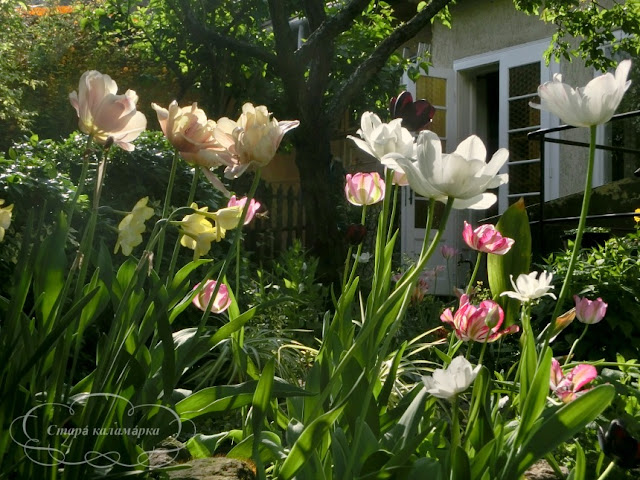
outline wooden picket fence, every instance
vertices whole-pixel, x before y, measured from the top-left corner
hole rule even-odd
[[[269,261],[278,257],[280,253],[290,247],[297,238],[304,244],[305,238],[305,218],[299,185],[275,184],[260,190],[256,198],[263,205],[257,218],[250,224],[246,226],[245,248],[253,253],[261,261]]]

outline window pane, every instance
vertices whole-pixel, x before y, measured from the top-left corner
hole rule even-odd
[[[426,224],[429,202],[427,199],[416,196],[414,199],[414,227],[423,229],[426,228]],[[439,229],[444,209],[444,204],[440,202],[436,202],[434,214],[434,219],[432,225],[432,229]]]
[[[540,110],[530,107],[529,102],[540,103],[539,96],[523,98],[509,101],[509,129],[517,129],[540,125]]]
[[[509,134],[509,150],[510,154],[509,159],[511,161],[527,160],[540,158],[540,150],[538,141],[530,141],[527,136],[528,131]]]
[[[416,99],[425,99],[435,106],[446,106],[446,79],[422,76],[418,78],[416,85]]]
[[[446,110],[437,109],[431,123],[429,125],[428,129],[432,131],[441,137],[446,137]]]
[[[535,93],[540,83],[540,62],[514,67],[509,69],[509,97],[513,97]]]
[[[540,167],[540,163],[538,162],[533,163],[509,165],[509,194],[535,192],[539,191]]]

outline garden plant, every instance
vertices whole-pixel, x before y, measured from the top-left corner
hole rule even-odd
[[[489,190],[509,182],[502,170],[509,152],[500,148],[487,163],[485,146],[476,135],[465,139],[451,154],[443,154],[440,139],[427,129],[413,135],[398,118],[386,123],[370,111],[363,114],[356,145],[379,160],[384,174],[360,171],[345,178],[345,196],[365,221],[368,206],[381,203],[371,261],[373,272],[365,295],[360,287],[362,242],[356,242],[346,256],[341,284],[332,286],[332,307],[323,317],[317,344],[304,349],[311,357],[300,378],[280,378],[282,356],[274,355],[262,363],[246,348],[245,329],[253,319],[287,298],[283,296],[268,297],[243,311],[239,269],[243,228],[261,207],[253,197],[263,168],[272,160],[286,132],[297,127],[297,120],[276,121],[265,106],[244,105],[239,119],[210,120],[198,106],[152,105],[163,133],[175,151],[163,202],[156,211],[143,196],[125,213],[102,204],[113,149],[132,151],[148,120],[136,109],[138,95],[130,90],[118,95],[115,80],[94,70],[84,73],[70,99],[86,141],[78,185],[52,223],[39,210],[18,211],[4,186],[0,209],[0,240],[17,233],[11,221],[24,217],[17,263],[0,300],[0,478],[59,479],[116,478],[135,474],[158,477],[189,465],[152,461],[156,448],[177,457],[182,443],[193,459],[221,454],[254,463],[257,479],[393,479],[518,480],[542,457],[560,472],[554,453],[599,421],[602,447],[610,459],[595,469],[598,480],[608,477],[617,466],[634,467],[638,459],[625,453],[632,438],[623,425],[605,416],[623,376],[598,378],[598,366],[628,374],[635,361],[582,362],[575,354],[580,335],[567,350],[554,351],[555,339],[569,329],[572,318],[594,330],[607,312],[607,299],[587,297],[571,285],[590,199],[597,126],[610,120],[628,87],[629,61],[623,61],[614,72],[596,78],[583,89],[572,89],[559,76],[539,87],[540,105],[571,125],[589,128],[591,136],[582,213],[560,290],[552,286],[553,271],[531,271],[531,237],[523,202],[514,203],[495,225],[461,226],[465,242],[487,260],[492,299],[479,300],[473,290],[478,267],[455,305],[439,317],[450,332],[444,339],[425,331],[419,342],[394,343],[428,261],[437,250],[451,209],[486,209],[497,199]],[[416,262],[394,280],[393,258],[399,231],[395,228],[396,198],[401,184],[430,200],[426,231],[430,233],[437,201],[444,204],[443,218],[433,238],[427,236]],[[224,345],[233,367],[224,382],[187,390],[186,378],[206,378],[211,352]],[[172,208],[176,172],[182,160],[192,168],[192,185],[185,205]],[[593,478],[583,447],[576,442],[570,476],[574,480]],[[198,199],[200,174],[221,192],[222,204],[204,204]],[[236,412],[237,423],[222,431],[201,431],[204,420]],[[252,174],[251,189],[233,195],[218,174],[231,178]],[[533,308],[542,297],[555,299],[551,315],[532,319]],[[104,218],[119,219],[113,235],[95,236]],[[81,232],[70,229],[88,195]],[[429,355],[414,369],[409,362],[418,348]],[[516,338],[517,351],[506,356],[501,343]],[[212,259],[212,245],[225,241],[226,251]],[[192,250],[192,259],[179,263],[181,250]]]

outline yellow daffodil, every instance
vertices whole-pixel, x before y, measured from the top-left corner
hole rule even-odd
[[[636,223],[640,223],[640,216],[633,216],[634,220]],[[640,208],[636,208],[634,212],[640,214]]]

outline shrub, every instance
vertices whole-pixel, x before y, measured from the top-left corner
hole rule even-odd
[[[600,246],[582,249],[572,279],[572,292],[592,299],[601,297],[608,305],[606,316],[597,326],[589,329],[584,339],[579,343],[575,357],[596,359],[602,357],[614,361],[618,352],[626,358],[637,358],[640,353],[640,326],[637,321],[640,316],[640,260],[638,253],[640,246],[640,229],[621,237],[612,237]],[[567,271],[570,255],[569,250],[553,254],[546,259],[546,263],[554,269],[556,279],[561,279]],[[580,332],[579,329],[573,329],[564,335],[558,338],[571,343]]]

